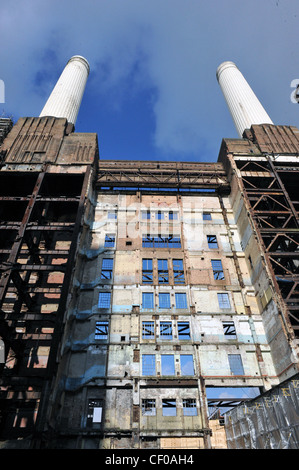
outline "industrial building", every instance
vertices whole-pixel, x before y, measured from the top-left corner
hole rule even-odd
[[[67,64],[39,117],[23,117],[13,126],[9,119],[0,120],[0,335],[4,353],[0,368],[0,448],[111,449],[200,449],[244,447],[279,448],[279,437],[259,438],[258,444],[245,442],[223,420],[223,409],[232,408],[232,414],[244,407],[245,396],[258,400],[287,383],[292,383],[292,398],[287,403],[294,420],[284,424],[288,447],[299,448],[298,422],[299,250],[299,205],[297,184],[299,168],[299,130],[295,127],[274,124],[234,63],[225,61],[217,70],[217,78],[239,133],[239,139],[223,139],[216,163],[100,160],[96,133],[76,133],[75,124],[89,72],[88,62],[82,56],[73,56]]]

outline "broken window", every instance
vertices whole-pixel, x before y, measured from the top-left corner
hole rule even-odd
[[[166,259],[158,259],[158,280],[159,284],[168,284],[169,282],[168,264],[168,260]]]
[[[172,339],[172,322],[168,321],[161,321],[160,324],[160,338],[163,339]]]
[[[194,369],[193,356],[191,355],[181,355],[180,358],[181,371],[181,375],[194,375]]]
[[[145,339],[154,339],[155,335],[155,326],[154,321],[143,321],[142,324],[142,338]]]
[[[242,362],[241,355],[239,354],[229,354],[228,357],[230,368],[233,375],[244,375],[244,371]]]
[[[233,321],[224,321],[223,324],[224,335],[230,339],[236,339],[236,332],[235,325]]]
[[[162,412],[163,416],[176,416],[176,400],[174,399],[162,399]]]
[[[183,399],[183,415],[186,416],[197,416],[197,410],[196,403],[196,399]]]
[[[155,217],[157,220],[161,220],[164,219],[164,213],[160,211],[159,211],[155,213]]]
[[[155,399],[143,399],[142,402],[142,415],[147,416],[155,416],[156,414],[156,403]]]
[[[107,321],[98,321],[100,322],[96,322],[95,338],[96,340],[101,339],[108,339],[108,328],[109,322]]]
[[[213,272],[214,279],[217,280],[224,280],[224,274],[221,260],[211,260]]]
[[[142,262],[142,280],[143,284],[152,284],[153,282],[153,266],[152,259],[143,259]]]
[[[209,220],[213,219],[211,217],[211,213],[207,212],[203,212],[203,220]]]
[[[187,300],[186,293],[175,293],[175,296],[176,308],[181,309],[187,309]]]
[[[88,403],[87,424],[87,426],[92,426],[92,425],[101,423],[102,421],[103,400],[94,399],[90,399]]]
[[[111,293],[109,292],[101,292],[99,293],[98,308],[109,308],[110,306],[111,297]]]
[[[178,330],[178,339],[181,340],[186,340],[190,339],[190,327],[189,322],[180,321],[179,320],[177,324]]]
[[[102,262],[102,268],[101,275],[101,279],[105,280],[109,280],[112,279],[113,269],[113,259],[111,258],[104,258]]]
[[[105,237],[105,242],[104,246],[107,248],[114,248],[115,246],[115,234],[106,234]]]
[[[142,293],[142,307],[145,309],[153,309],[154,307],[154,297],[153,293]]]
[[[162,375],[175,375],[175,370],[174,355],[170,355],[166,354],[167,355],[161,355],[161,371]]]
[[[226,293],[219,293],[217,294],[218,298],[219,307],[222,309],[228,308],[229,309],[231,308],[230,304],[229,295]]]
[[[170,307],[170,294],[168,293],[159,293],[159,308],[169,309]]]
[[[142,356],[142,375],[155,375],[156,373],[155,359],[155,355],[145,354],[143,355]]]
[[[169,220],[177,220],[178,218],[178,212],[170,211],[169,214]]]
[[[185,282],[184,269],[183,264],[183,260],[181,259],[173,259],[173,268],[174,284],[184,284]]]
[[[211,249],[217,249],[218,247],[217,239],[215,235],[207,235],[208,247]]]

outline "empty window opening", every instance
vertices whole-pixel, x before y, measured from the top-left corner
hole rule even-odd
[[[155,399],[143,399],[142,402],[142,415],[147,416],[155,416],[156,414],[156,403]]]
[[[95,337],[96,340],[101,339],[108,339],[108,334],[109,322],[107,321],[98,321],[100,322],[96,322]]]
[[[181,248],[181,243],[180,236],[171,235],[167,236],[165,235],[161,235],[154,237],[149,236],[151,235],[144,235],[142,238],[142,247],[147,248]]]
[[[158,220],[163,220],[164,218],[164,212],[159,211],[155,213],[155,218]]]
[[[142,305],[144,309],[153,309],[154,307],[154,297],[153,293],[142,293]]]
[[[101,308],[109,308],[110,306],[111,297],[111,293],[109,292],[100,292],[99,295],[98,307]]]
[[[183,415],[186,416],[197,416],[197,410],[196,403],[196,399],[183,399]]]
[[[162,412],[163,416],[176,416],[176,400],[174,399],[162,399]]]
[[[169,282],[168,262],[168,260],[164,259],[158,259],[158,283],[161,284],[168,284]]]
[[[155,355],[144,354],[143,356],[142,354],[142,375],[156,375],[155,356]]]
[[[218,244],[217,239],[215,235],[207,235],[208,247],[211,249],[218,249]]]
[[[174,355],[161,355],[161,371],[162,375],[175,375],[175,370]]]
[[[150,211],[142,211],[142,219],[145,220],[149,220],[151,217]]]
[[[163,339],[171,339],[173,338],[172,333],[172,322],[166,321],[161,321],[160,324],[160,338]]]
[[[155,326],[154,321],[143,321],[142,324],[142,338],[145,339],[154,339],[155,337]]]
[[[113,259],[111,258],[104,258],[102,262],[102,266],[101,277],[102,280],[108,280],[112,279],[113,275]]]
[[[242,362],[241,355],[237,354],[229,354],[228,357],[230,368],[233,375],[244,375],[244,370]]]
[[[115,246],[115,234],[106,234],[105,237],[105,242],[104,246],[107,248],[114,248]]]
[[[178,285],[183,284],[185,284],[185,278],[184,271],[183,260],[181,259],[173,259],[173,268],[174,284]]]
[[[108,216],[108,219],[112,220],[116,220],[117,218],[117,213],[114,211],[108,211],[107,218]]]
[[[207,212],[203,212],[203,220],[212,220],[211,215],[211,213]]]
[[[211,260],[213,272],[214,279],[217,280],[224,280],[224,274],[221,260]]]
[[[191,355],[181,355],[180,358],[181,371],[181,375],[194,375],[194,369],[193,356]]]
[[[153,264],[152,259],[143,259],[142,262],[142,280],[143,284],[152,284],[153,282]]]
[[[227,321],[223,322],[223,328],[225,337],[226,337],[229,339],[236,339],[236,332],[235,325],[233,321]]]
[[[178,339],[181,340],[186,340],[190,339],[190,327],[189,322],[180,321],[177,323],[178,333]]]
[[[226,293],[218,293],[217,296],[218,296],[218,300],[219,306],[221,309],[226,309],[224,308],[230,309],[231,307],[229,297],[230,296]]]
[[[175,296],[176,308],[181,309],[187,309],[187,300],[186,293],[176,293]]]
[[[170,294],[168,293],[159,293],[159,308],[168,309],[170,308]]]
[[[170,211],[169,214],[169,220],[178,220],[178,212]]]

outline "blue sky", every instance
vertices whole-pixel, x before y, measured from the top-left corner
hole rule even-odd
[[[1,113],[11,115],[15,120],[23,116],[38,116],[65,64],[72,55],[83,55],[90,63],[91,71],[76,125],[76,132],[98,132],[101,159],[108,159],[198,161],[216,161],[222,138],[237,138],[238,136],[216,79],[216,70],[221,61],[232,60],[239,67],[275,124],[299,126],[299,106],[291,101],[291,81],[299,78],[298,58],[299,42],[298,28],[299,14],[299,0],[68,0],[22,0],[2,1],[0,23],[1,48],[0,53],[0,78],[5,82],[5,103],[0,104]]]

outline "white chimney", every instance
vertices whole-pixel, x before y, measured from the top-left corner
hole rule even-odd
[[[58,80],[43,109],[40,115],[40,117],[48,116],[60,118],[61,117],[66,118],[69,123],[75,124],[79,110],[83,95],[90,69],[87,60],[81,56],[73,56],[68,62]]]
[[[273,123],[246,80],[235,64],[229,61],[225,61],[217,69],[216,76],[226,101],[235,125],[241,138],[245,129],[249,129],[254,124],[273,124]]]

